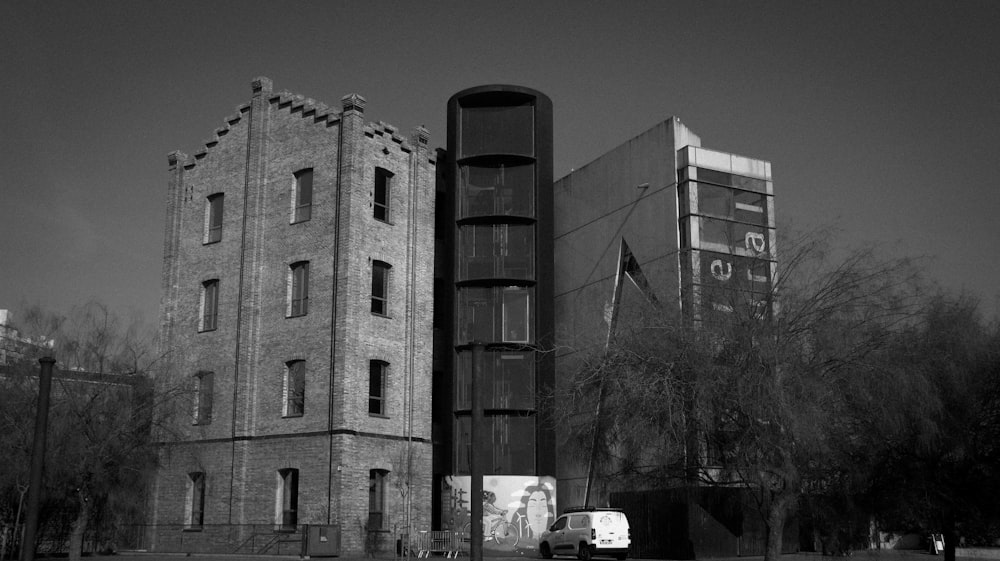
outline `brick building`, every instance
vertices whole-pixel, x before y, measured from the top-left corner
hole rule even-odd
[[[339,540],[340,551],[362,551],[364,537],[402,530],[411,515],[414,526],[429,525],[431,493],[431,350],[432,344],[435,160],[426,129],[418,127],[408,139],[388,124],[365,122],[365,98],[345,95],[339,110],[288,92],[274,92],[268,78],[256,78],[251,96],[196,154],[170,153],[161,317],[162,342],[173,358],[167,379],[190,388],[191,399],[173,433],[164,433],[163,461],[151,497],[149,548],[163,550],[246,552],[261,546],[254,535],[297,530],[304,524],[319,526],[326,544]]]

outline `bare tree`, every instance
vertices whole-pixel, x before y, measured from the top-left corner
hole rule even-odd
[[[882,370],[893,332],[912,320],[920,289],[913,265],[904,259],[882,259],[872,250],[858,250],[833,259],[826,231],[787,244],[783,249],[780,275],[764,289],[735,289],[725,294],[729,301],[702,311],[697,318],[662,311],[621,333],[607,349],[595,355],[553,401],[559,405],[557,416],[581,429],[570,439],[574,449],[587,456],[596,450],[597,468],[608,481],[631,487],[709,485],[737,488],[754,497],[767,532],[765,560],[780,557],[785,521],[801,492],[816,478],[832,481],[830,473],[815,467],[830,465],[836,443],[833,437],[845,422],[856,392],[866,392],[873,373]],[[598,409],[601,413],[597,422],[590,422]]]
[[[105,305],[92,302],[74,309],[68,317],[48,313],[38,306],[27,307],[20,331],[31,340],[45,343],[27,353],[26,359],[8,369],[0,379],[0,423],[0,448],[17,468],[0,478],[5,500],[10,504],[17,484],[28,479],[19,470],[30,462],[15,459],[29,457],[37,391],[35,354],[51,354],[59,360],[52,390],[46,470],[46,511],[50,524],[62,519],[69,527],[69,558],[79,559],[87,529],[97,526],[108,535],[120,524],[141,522],[147,485],[158,458],[153,443],[153,428],[166,425],[166,417],[173,415],[176,399],[183,391],[154,392],[151,374],[167,363],[156,354],[154,340],[137,320],[124,322]]]

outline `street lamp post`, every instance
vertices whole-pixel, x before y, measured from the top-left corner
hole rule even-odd
[[[39,391],[36,414],[34,439],[33,443],[24,537],[21,546],[21,561],[34,561],[35,555],[35,545],[38,523],[47,430],[47,423],[52,372],[55,359],[51,357],[44,357],[39,359],[40,366]]]

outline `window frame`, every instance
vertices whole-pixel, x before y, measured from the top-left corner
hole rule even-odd
[[[203,244],[206,245],[217,243],[222,240],[222,234],[224,219],[224,204],[225,194],[220,192],[206,196],[205,227]]]
[[[284,418],[299,417],[304,416],[304,406],[306,375],[306,361],[303,359],[294,359],[285,363],[285,370],[283,384],[283,407],[282,414]]]
[[[309,285],[310,261],[297,261],[289,265],[289,287],[287,317],[300,317],[308,314]]]
[[[219,300],[220,288],[221,283],[219,279],[209,279],[201,282],[201,309],[199,331],[204,332],[214,331],[218,329]]]
[[[369,416],[382,417],[388,417],[387,408],[387,397],[388,379],[390,363],[382,360],[373,359],[369,361],[369,380],[368,403],[368,412]]]
[[[385,317],[389,317],[389,294],[390,280],[392,265],[386,262],[378,260],[373,260],[371,272],[372,289],[371,294],[371,314]],[[381,283],[377,272],[377,270],[381,272]]]
[[[299,468],[283,468],[276,472],[277,478],[275,508],[275,532],[293,532],[297,529],[299,494]]]
[[[314,190],[313,191],[314,169],[310,167],[299,170],[293,173],[292,217],[291,222],[293,224],[304,222],[311,220]]]
[[[368,521],[366,527],[367,531],[386,531],[387,527],[385,498],[386,494],[386,483],[389,477],[389,471],[384,469],[369,469],[369,500]]]
[[[212,419],[214,396],[214,372],[210,371],[199,371],[194,375],[195,383],[195,393],[194,414],[192,424],[201,426],[211,424]]]
[[[392,185],[395,174],[387,169],[380,167],[376,167],[375,172],[373,188],[373,216],[376,220],[387,223],[391,222],[391,203]]]
[[[201,531],[204,526],[206,483],[207,478],[205,472],[189,472],[187,484],[188,490],[186,498],[185,513],[185,520],[184,531]]]

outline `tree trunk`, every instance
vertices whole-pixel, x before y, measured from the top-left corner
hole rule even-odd
[[[777,561],[780,557],[782,553],[783,537],[783,532],[789,506],[795,498],[794,494],[790,492],[786,489],[777,494],[773,499],[767,510],[767,518],[766,522],[767,534],[764,557],[764,561]]]
[[[69,561],[81,561],[84,538],[87,528],[89,520],[89,512],[90,506],[89,502],[82,492],[78,492],[80,505],[76,519],[72,523],[68,549]]]

